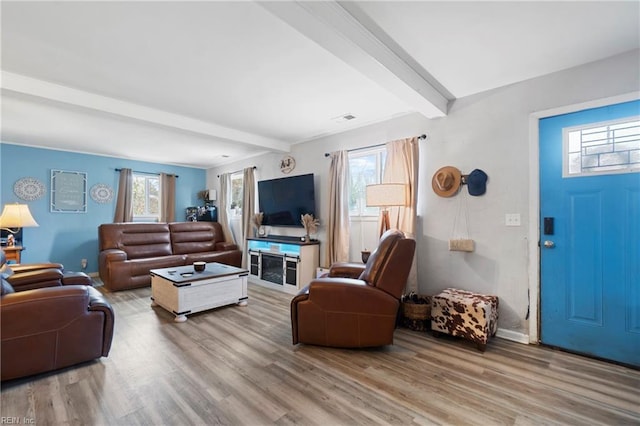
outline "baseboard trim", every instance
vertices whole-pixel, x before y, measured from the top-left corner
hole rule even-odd
[[[498,328],[496,335],[497,337],[523,344],[529,344],[529,336],[523,333],[505,329]]]

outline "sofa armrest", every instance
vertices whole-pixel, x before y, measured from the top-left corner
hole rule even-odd
[[[358,263],[344,262],[338,262],[331,265],[329,270],[328,277],[334,277],[351,278],[355,279],[359,278],[362,273],[365,269],[366,265]]]
[[[399,306],[399,301],[389,294],[374,287],[367,285],[364,281],[355,279],[343,278],[322,278],[311,281],[308,287],[308,296],[307,301],[315,305],[323,311],[346,312],[369,314],[390,314],[395,315]]]
[[[32,264],[14,264],[10,266],[11,270],[15,273],[30,272],[45,269],[58,269],[62,271],[64,270],[64,266],[59,263],[36,263]]]
[[[114,315],[113,310],[110,304],[98,290],[88,286],[89,302],[89,310],[101,312],[104,314],[105,322],[104,327],[105,333],[105,337],[103,342],[102,355],[107,356],[110,350],[113,335],[114,323]]]
[[[0,309],[2,340],[33,334],[33,335],[61,328],[87,312],[89,304],[89,287],[83,286],[59,286],[24,291],[4,295],[0,300]]]
[[[108,287],[111,283],[111,275],[110,264],[117,262],[122,262],[126,261],[128,257],[126,252],[122,250],[118,249],[106,249],[99,252],[98,264],[100,277],[104,284]]]
[[[215,244],[215,249],[216,251],[220,251],[237,250],[238,246],[234,243],[228,242],[219,242]]]
[[[13,288],[17,292],[38,288],[60,286],[63,276],[63,272],[59,269],[42,269],[33,271],[16,273],[6,278]]]
[[[104,259],[105,262],[124,261],[127,260],[127,255],[125,251],[118,249],[106,249],[99,253],[99,260],[101,263]]]

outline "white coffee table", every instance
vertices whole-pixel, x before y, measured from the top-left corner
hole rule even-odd
[[[175,315],[174,321],[183,322],[187,320],[186,315],[226,305],[235,304],[246,306],[248,302],[247,287],[248,270],[218,263],[207,263],[205,271],[195,273],[193,265],[170,268],[155,269],[151,270],[152,301],[151,306],[160,306]]]

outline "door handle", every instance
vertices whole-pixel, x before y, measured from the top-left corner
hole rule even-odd
[[[545,248],[553,248],[555,247],[555,243],[553,241],[549,240],[545,240],[543,244]]]

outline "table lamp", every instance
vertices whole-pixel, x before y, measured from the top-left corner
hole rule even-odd
[[[386,230],[390,229],[390,225],[388,208],[395,206],[407,206],[407,189],[405,184],[395,183],[385,183],[381,184],[366,185],[366,205],[369,207],[381,207],[382,221],[381,223],[380,234],[381,236]]]
[[[28,227],[35,227],[39,226],[31,214],[28,205],[15,203],[15,204],[6,204],[0,217],[0,228],[6,230],[11,234],[15,234],[19,232],[21,228]]]

